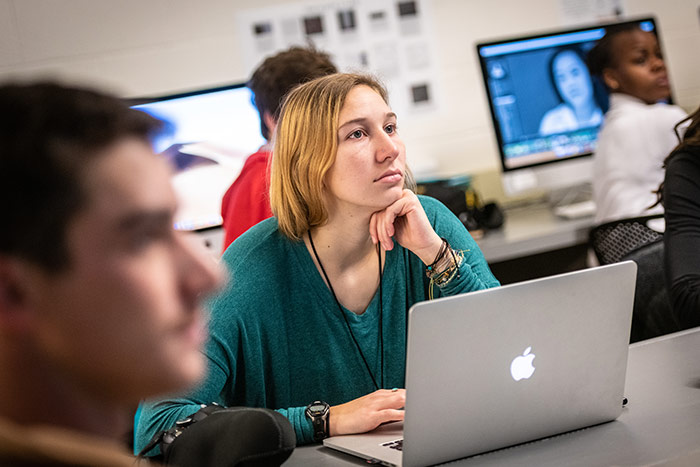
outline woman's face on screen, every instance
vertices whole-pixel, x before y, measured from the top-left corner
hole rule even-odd
[[[589,103],[592,98],[592,86],[588,70],[586,66],[578,55],[572,51],[564,51],[557,56],[552,65],[555,82],[560,95],[565,102],[575,108]]]

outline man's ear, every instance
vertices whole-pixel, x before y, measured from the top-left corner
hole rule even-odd
[[[31,287],[30,280],[31,275],[28,270],[28,265],[20,261],[0,255],[0,332],[21,333],[28,329],[32,320],[32,302],[30,294]]]
[[[610,68],[605,68],[602,73],[602,77],[606,85],[609,89],[613,91],[617,91],[620,86],[616,71]]]
[[[269,140],[272,140],[273,135],[275,131],[277,125],[277,121],[270,112],[264,110],[263,115],[263,121],[268,129],[269,131]]]

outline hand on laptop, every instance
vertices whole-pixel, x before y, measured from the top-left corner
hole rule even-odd
[[[381,389],[344,404],[330,407],[329,428],[331,436],[349,434],[362,433],[373,430],[383,423],[404,420],[405,389]]]

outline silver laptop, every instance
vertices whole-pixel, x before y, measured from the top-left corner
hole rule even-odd
[[[621,414],[636,276],[636,263],[624,262],[416,304],[409,311],[406,381],[407,396],[404,422],[385,425],[370,433],[324,439],[325,446],[387,465],[425,466],[462,458],[613,420]]]

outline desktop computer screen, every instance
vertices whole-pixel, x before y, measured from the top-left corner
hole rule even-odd
[[[582,165],[580,159],[590,155],[595,151],[598,132],[608,106],[608,97],[603,83],[591,77],[585,62],[586,54],[605,33],[609,24],[575,29],[563,30],[476,44],[504,176],[526,169],[549,169],[551,187],[545,177],[537,178],[538,188],[559,188],[564,185],[573,185],[590,181],[590,169]],[[640,28],[657,33],[654,18],[645,18],[624,23],[638,23]],[[553,169],[565,169],[566,163],[575,159],[579,160],[573,171],[554,173]]]
[[[154,142],[154,150],[169,159],[174,168],[173,183],[180,205],[176,218],[175,227],[184,230],[194,230],[221,225],[222,220],[220,214],[221,198],[240,172],[246,158],[266,142],[261,133],[259,116],[253,101],[252,92],[243,83],[228,86],[199,90],[194,92],[147,98],[130,99],[129,104],[134,108],[145,112],[165,122],[165,130]]]

